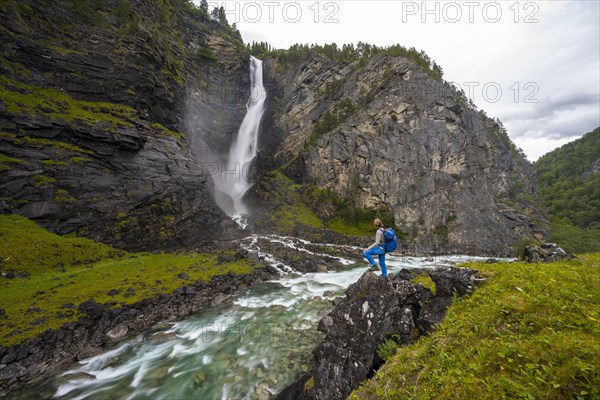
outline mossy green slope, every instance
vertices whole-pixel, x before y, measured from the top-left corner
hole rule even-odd
[[[520,262],[509,264],[472,264],[468,266],[489,275],[487,282],[468,298],[456,300],[449,310],[446,319],[435,332],[411,346],[403,347],[378,371],[374,378],[352,394],[353,399],[600,399],[600,272],[600,252],[583,256],[578,260],[548,264],[529,264]]]
[[[131,304],[160,293],[169,294],[179,287],[197,280],[209,281],[212,277],[232,272],[241,274],[251,272],[254,266],[248,259],[218,265],[216,253],[165,254],[129,253],[83,238],[58,236],[48,232],[31,221],[17,215],[7,216],[1,215],[0,220],[0,270],[5,273],[9,271],[26,276],[9,279],[5,276],[0,277],[0,308],[4,309],[6,317],[0,317],[0,345],[14,345],[27,340],[48,329],[58,328],[65,323],[74,321],[80,316],[74,307],[86,300],[93,299],[100,303],[112,302],[116,307],[122,303]],[[177,276],[183,272],[188,275],[189,280],[183,280]]]
[[[297,184],[278,169],[263,176],[259,185],[258,193],[261,203],[268,208],[269,212],[259,224],[274,229],[279,233],[288,234],[297,234],[302,233],[312,237],[317,240],[322,240],[321,235],[325,229],[350,238],[360,238],[373,235],[373,218],[379,218],[390,223],[394,220],[390,213],[382,209],[357,208],[352,206],[349,201],[343,199],[331,191],[319,189],[315,184]]]

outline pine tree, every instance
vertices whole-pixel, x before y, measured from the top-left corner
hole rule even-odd
[[[223,6],[221,6],[218,11],[218,19],[221,24],[228,25],[228,21],[227,20],[225,11]]]
[[[208,4],[207,0],[201,0],[200,4],[200,8],[204,13],[208,14]]]

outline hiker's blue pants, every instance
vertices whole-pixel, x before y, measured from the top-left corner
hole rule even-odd
[[[377,246],[367,251],[363,251],[364,256],[372,266],[375,266],[376,264],[373,258],[374,255],[378,255],[379,263],[382,272],[382,276],[387,276],[387,270],[385,261],[385,257],[386,251],[382,248]]]

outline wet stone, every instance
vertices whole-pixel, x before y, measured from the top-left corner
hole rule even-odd
[[[88,380],[95,380],[96,376],[93,375],[85,372],[78,372],[74,373],[71,373],[63,375],[63,378],[69,380],[83,380],[81,379]]]
[[[206,378],[205,373],[203,372],[198,372],[194,377],[194,385],[196,385],[198,386],[205,382]]]

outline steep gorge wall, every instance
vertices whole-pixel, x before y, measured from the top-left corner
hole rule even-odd
[[[512,255],[516,243],[522,240],[544,237],[546,221],[534,184],[535,172],[496,122],[470,107],[465,99],[448,84],[432,78],[414,63],[402,57],[378,55],[366,62],[336,63],[316,53],[309,53],[305,59],[282,66],[275,57],[269,60],[272,84],[277,90],[277,97],[271,101],[276,132],[282,132],[272,162],[285,168],[300,183],[315,183],[320,189],[330,189],[358,207],[387,207],[393,214],[397,225],[407,242],[415,245],[415,251],[454,252],[473,252],[495,255]]]
[[[213,20],[184,1],[174,0],[157,2],[146,0],[64,1],[29,0],[3,2],[0,8],[0,151],[2,155],[0,173],[1,211],[24,215],[59,233],[75,232],[132,250],[186,247],[208,243],[228,227],[229,220],[216,205],[210,192],[210,177],[204,165],[206,154],[224,151],[244,114],[249,84],[246,51],[239,35],[230,28]]]

